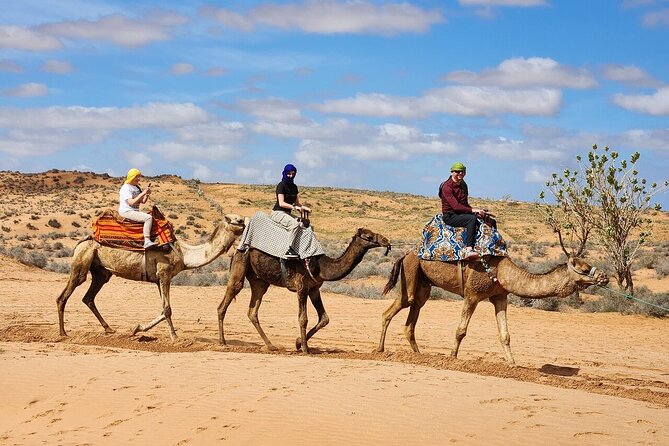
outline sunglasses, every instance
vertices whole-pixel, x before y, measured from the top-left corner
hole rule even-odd
[[[458,174],[463,174],[466,172],[462,170],[454,170],[451,172]]]

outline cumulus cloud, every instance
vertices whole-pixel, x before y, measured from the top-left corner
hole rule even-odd
[[[48,94],[48,88],[45,84],[37,83],[26,83],[13,88],[7,89],[3,91],[3,95],[13,97],[30,97],[43,96]]]
[[[635,148],[653,149],[656,150],[669,151],[669,128],[662,128],[658,129],[634,129],[623,132],[617,139],[618,144]]]
[[[136,47],[154,42],[170,40],[173,27],[186,23],[187,19],[175,13],[159,11],[140,20],[117,14],[108,15],[94,21],[85,20],[67,21],[42,25],[36,28],[40,32],[54,36],[72,39],[94,40],[108,42],[125,47]]]
[[[55,153],[68,147],[84,144],[98,144],[108,136],[109,132],[97,130],[78,130],[77,129],[11,129],[5,133],[0,139],[0,152],[4,152],[19,157],[25,157],[42,156]]]
[[[560,159],[564,156],[560,151],[554,150],[542,150],[532,148],[532,145],[520,140],[513,140],[502,136],[492,139],[486,139],[480,142],[476,145],[476,149],[487,156],[495,159],[514,160],[525,160],[545,162],[552,162]]]
[[[544,167],[537,166],[533,166],[524,171],[524,181],[532,183],[545,183],[549,179],[552,172]]]
[[[380,117],[390,117],[415,118],[434,113],[442,113],[469,116],[491,116],[509,113],[523,115],[551,116],[555,114],[561,105],[562,94],[559,90],[542,88],[532,89],[516,89],[506,90],[494,87],[454,86],[428,91],[423,97],[401,97],[378,94],[359,94],[352,98],[330,100],[313,107],[318,110],[327,113],[336,113]]]
[[[232,122],[217,121],[199,124],[183,126],[172,130],[181,142],[199,142],[208,144],[227,143],[237,142],[247,135],[246,127],[241,122]]]
[[[657,87],[663,84],[662,83],[638,67],[630,65],[622,65],[612,64],[604,66],[602,71],[604,78],[629,85],[643,87]]]
[[[664,87],[659,89],[654,93],[650,95],[633,95],[617,94],[613,96],[612,101],[617,105],[628,110],[646,114],[660,116],[669,115],[669,87]]]
[[[41,67],[42,71],[50,73],[61,74],[65,74],[70,73],[74,70],[72,66],[68,61],[52,60],[47,60]]]
[[[665,27],[669,27],[669,9],[664,9],[662,10],[653,12],[645,14],[642,20],[642,24],[647,27],[656,27],[660,26]]]
[[[16,73],[20,73],[24,72],[24,71],[23,67],[19,65],[15,62],[11,60],[6,59],[2,59],[1,61],[0,59],[0,72]]]
[[[229,177],[226,173],[215,170],[208,165],[207,165],[193,161],[188,163],[187,165],[192,168],[192,177],[199,180],[209,182],[213,182],[222,181]]]
[[[45,34],[41,32],[17,26],[0,26],[0,48],[27,51],[51,51],[63,48],[62,42],[56,38]]]
[[[148,127],[169,128],[198,123],[207,122],[210,118],[207,112],[194,104],[186,103],[150,103],[142,106],[124,107],[81,107],[81,106],[22,109],[10,107],[0,107],[0,127],[8,128],[39,129],[59,129],[63,128],[76,129],[131,129]]]
[[[530,57],[532,58],[516,58],[504,60],[495,69],[486,69],[479,73],[468,71],[454,71],[444,76],[443,80],[469,85],[481,85],[519,88],[536,86],[561,88],[587,89],[596,87],[597,83],[593,76],[585,69],[577,69],[562,65],[550,58]]]
[[[236,166],[235,173],[236,177],[247,181],[251,181],[257,183],[272,183],[276,181],[278,177],[277,172],[281,169],[272,169],[269,167],[261,168],[263,167],[252,167]]]
[[[426,33],[432,25],[443,22],[444,18],[438,10],[425,10],[409,3],[377,3],[361,0],[338,1],[332,0],[307,0],[300,3],[275,4],[271,3],[260,5],[244,15],[224,9],[209,7],[202,10],[203,15],[212,16],[225,25],[245,31],[250,31],[257,26],[263,25],[288,30],[297,30],[309,33],[322,34],[369,34],[392,35],[403,33]]]
[[[135,152],[124,150],[122,152],[124,157],[128,162],[132,166],[136,168],[143,168],[151,164],[152,160],[146,153],[142,152]]]
[[[303,119],[299,106],[293,102],[280,98],[270,97],[266,99],[258,99],[240,100],[236,106],[244,112],[262,119],[278,122],[284,122],[299,121]]]
[[[162,143],[149,145],[146,150],[157,153],[169,160],[176,161],[186,159],[225,160],[233,159],[239,156],[239,151],[235,148],[231,146],[221,144],[213,145],[201,145],[189,144],[178,142],[166,142]]]
[[[170,68],[170,73],[174,75],[182,75],[194,73],[195,69],[193,65],[189,63],[175,63],[177,64],[173,64]]]

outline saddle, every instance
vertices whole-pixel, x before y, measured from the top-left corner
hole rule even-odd
[[[116,210],[110,209],[105,209],[101,214],[93,223],[93,239],[105,246],[134,251],[144,251],[144,246],[143,223],[128,220],[121,216]],[[173,226],[156,206],[154,205],[150,213],[153,218],[151,233],[151,238],[158,244],[157,248],[163,245],[175,242],[176,238],[175,232]]]
[[[415,251],[418,257],[423,260],[456,261],[464,259],[467,230],[462,227],[454,227],[444,224],[440,214],[436,214],[424,227],[421,240]],[[475,249],[481,257],[488,255],[500,257],[507,256],[507,246],[500,233],[482,220],[476,235]]]

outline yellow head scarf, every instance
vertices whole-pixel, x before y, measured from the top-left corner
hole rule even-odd
[[[131,182],[136,176],[141,175],[141,173],[138,169],[134,168],[132,168],[128,171],[127,176],[125,183],[127,184]]]

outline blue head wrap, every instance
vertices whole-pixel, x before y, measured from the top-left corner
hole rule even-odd
[[[294,182],[294,178],[287,177],[287,173],[290,172],[295,171],[293,172],[297,173],[297,169],[294,165],[290,164],[287,164],[284,168],[282,174],[282,180],[287,183],[289,184],[293,184]]]

